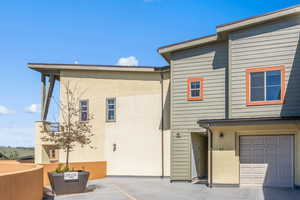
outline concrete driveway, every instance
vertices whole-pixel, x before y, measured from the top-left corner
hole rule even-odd
[[[292,200],[300,199],[300,190],[261,188],[208,188],[204,185],[181,182],[170,183],[169,179],[149,178],[124,178],[110,177],[103,179],[95,180],[89,182],[89,187],[95,187],[93,191],[81,194],[58,196],[54,200],[221,200],[225,199],[232,200]]]

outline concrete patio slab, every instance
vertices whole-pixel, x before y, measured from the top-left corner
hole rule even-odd
[[[243,187],[239,188],[209,188],[204,185],[194,184],[182,182],[169,183],[169,179],[149,178],[108,177],[108,178],[91,181],[90,180],[89,185],[95,187],[95,190],[87,193],[70,195],[58,196],[54,199],[59,200],[101,200],[99,199],[108,200],[218,200],[222,199],[239,200],[293,200],[300,199],[300,190],[284,189]]]

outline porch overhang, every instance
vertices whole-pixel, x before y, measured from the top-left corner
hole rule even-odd
[[[245,118],[225,119],[214,119],[202,120],[198,120],[197,122],[199,126],[205,128],[217,126],[243,126],[247,125],[248,126],[259,125],[263,125],[282,124],[299,124],[300,122],[300,116],[296,116],[294,117],[273,117],[253,118]]]

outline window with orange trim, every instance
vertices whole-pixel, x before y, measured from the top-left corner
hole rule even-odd
[[[285,66],[272,66],[274,67],[252,68],[246,70],[246,102],[247,106],[258,105],[283,104],[284,100],[285,88]]]
[[[191,101],[202,100],[203,100],[203,78],[188,78],[187,83],[187,100]]]

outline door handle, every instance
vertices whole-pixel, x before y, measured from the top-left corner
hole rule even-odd
[[[113,145],[113,151],[114,153],[117,149],[117,146],[115,142]]]

